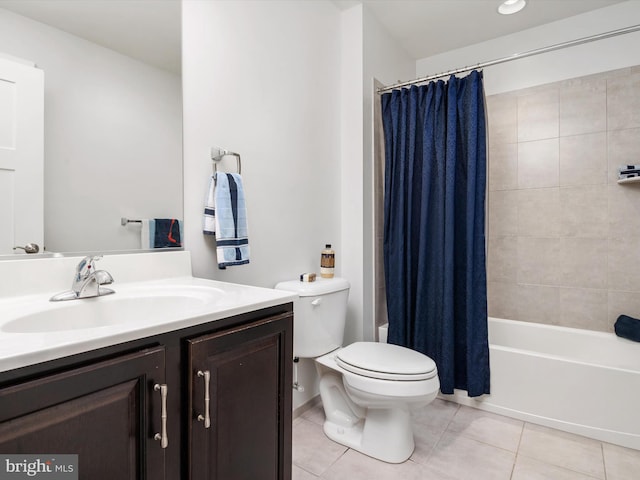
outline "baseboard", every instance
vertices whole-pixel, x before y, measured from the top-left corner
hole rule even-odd
[[[294,409],[292,413],[293,420],[299,417],[307,411],[315,407],[321,403],[321,399],[319,394],[318,394],[300,406]]]

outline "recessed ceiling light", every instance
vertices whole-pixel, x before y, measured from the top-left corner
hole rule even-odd
[[[498,12],[504,15],[508,15],[516,13],[522,10],[526,5],[526,0],[505,0],[498,8]]]

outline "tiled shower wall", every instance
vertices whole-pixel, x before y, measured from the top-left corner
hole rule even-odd
[[[640,66],[487,97],[489,141],[488,242],[488,298],[489,316],[604,331],[613,331],[613,325],[619,313],[640,317],[640,184],[617,185],[617,167],[626,164],[640,164]]]

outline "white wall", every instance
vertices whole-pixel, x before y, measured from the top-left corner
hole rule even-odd
[[[373,76],[387,82],[415,76],[415,64],[361,4],[340,12],[332,2],[322,0],[301,2],[257,1],[215,2],[188,0],[183,3],[183,72],[184,90],[186,247],[192,252],[195,276],[270,287],[279,281],[294,278],[304,271],[319,271],[319,252],[326,242],[336,248],[336,274],[347,278],[351,284],[345,342],[373,338],[373,168],[372,132]],[[242,174],[247,197],[251,264],[218,271],[212,239],[201,234],[202,203],[211,168],[208,149],[215,144],[242,154]],[[314,363],[303,359],[299,365],[299,379],[307,391],[294,393],[294,405],[298,407],[317,393]],[[233,161],[224,168],[235,170]]]
[[[629,1],[495,39],[416,61],[417,77],[426,76],[515,54],[626,27],[640,23],[640,1]],[[485,91],[487,95],[499,93],[640,64],[640,31],[616,37],[496,65],[484,69]]]
[[[330,242],[336,251],[336,275],[344,275],[347,253],[354,248],[344,242],[359,242],[360,238],[350,239],[341,234],[342,179],[341,152],[340,13],[331,1],[245,1],[221,2],[186,0],[183,4],[184,163],[186,246],[192,253],[193,273],[197,276],[272,288],[278,281],[296,278],[302,272],[319,272],[320,250]],[[242,157],[242,174],[247,203],[251,264],[221,270],[217,268],[213,239],[204,236],[201,231],[204,194],[212,168],[209,151],[215,144],[240,153]],[[307,392],[293,397],[296,407],[316,394],[313,362],[306,362],[300,369]],[[232,161],[224,170],[236,170]]]
[[[342,234],[344,249],[343,274],[351,283],[348,320],[345,333],[345,343],[374,339],[374,273],[375,267],[374,244],[373,131],[373,103],[380,100],[373,87],[374,77],[386,83],[394,83],[399,78],[409,79],[415,77],[415,62],[394,40],[365,5],[360,4],[341,12],[342,110]]]
[[[181,84],[178,76],[144,64],[64,32],[0,8],[0,52],[34,61],[45,73],[45,240],[47,250],[66,251],[132,249],[140,247],[139,229],[120,227],[120,216],[134,218],[181,217],[182,207],[181,174]]]
[[[415,61],[396,41],[380,23],[366,5],[363,11],[363,56],[364,60],[362,80],[362,97],[363,101],[362,124],[363,152],[361,170],[363,181],[363,207],[360,216],[363,223],[363,261],[362,266],[363,278],[362,301],[362,334],[364,339],[370,341],[375,339],[375,294],[376,290],[374,241],[376,236],[374,217],[374,197],[375,193],[374,182],[374,103],[380,101],[380,97],[375,91],[374,78],[386,85],[395,83],[400,79],[407,80],[415,78]]]
[[[349,294],[348,315],[345,330],[345,343],[352,343],[363,339],[363,180],[362,172],[363,166],[363,88],[362,84],[363,72],[363,5],[357,5],[341,13],[341,47],[340,51],[341,71],[341,155],[342,159],[340,174],[342,203],[341,207],[342,215],[341,229],[344,252],[342,256],[342,275],[350,281],[351,287]]]

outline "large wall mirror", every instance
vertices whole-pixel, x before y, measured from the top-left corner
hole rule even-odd
[[[182,168],[182,102],[180,44],[180,0],[132,0],[122,1],[100,0],[0,0],[0,59],[14,61],[14,57],[32,62],[44,75],[43,166],[42,192],[31,192],[35,202],[41,194],[43,201],[43,240],[45,252],[97,252],[126,251],[151,248],[141,231],[144,224],[135,222],[122,225],[121,219],[140,220],[159,218],[181,220],[183,215]],[[14,222],[24,222],[32,220],[26,215],[15,214]],[[11,215],[0,212],[0,221],[10,222]],[[14,242],[23,245],[31,240],[22,238]],[[14,255],[11,248],[0,255]]]

